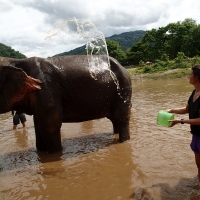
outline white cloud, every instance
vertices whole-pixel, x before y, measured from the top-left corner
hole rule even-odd
[[[83,43],[76,34],[70,32],[64,33],[60,32],[57,37],[53,37],[49,40],[45,40],[46,37],[56,31],[56,27],[64,21],[74,17],[83,21],[88,20],[96,26],[98,30],[102,32],[106,37],[128,31],[141,30],[148,30],[161,27],[173,22],[182,21],[186,18],[193,18],[198,24],[200,21],[200,16],[199,12],[200,4],[199,0],[190,0],[189,2],[186,0],[169,0],[167,1],[161,0],[96,0],[44,0],[1,0],[0,14],[0,25],[1,29],[0,36],[0,42],[9,46],[19,51],[29,57],[34,56],[47,57],[73,49],[82,45]]]

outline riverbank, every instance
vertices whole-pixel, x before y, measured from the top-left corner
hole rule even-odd
[[[190,73],[191,68],[177,69],[169,70],[160,72],[150,73],[135,73],[136,68],[128,68],[127,70],[129,74],[130,75],[132,80],[140,81],[142,80],[155,79],[153,80],[162,79],[170,79],[177,78],[188,77]]]

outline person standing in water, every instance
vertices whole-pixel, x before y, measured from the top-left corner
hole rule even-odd
[[[24,128],[26,127],[25,121],[26,123],[26,118],[24,113],[20,113],[16,111],[14,115],[14,111],[12,111],[13,119],[13,130],[15,130],[16,129],[18,124],[21,122]]]
[[[165,110],[170,113],[180,114],[184,114],[188,113],[189,115],[189,119],[179,119],[169,120],[169,122],[171,122],[170,128],[177,124],[190,124],[190,131],[192,135],[192,140],[190,146],[195,156],[195,160],[197,167],[198,171],[199,185],[200,187],[200,64],[196,64],[191,68],[191,72],[189,76],[189,83],[193,85],[195,89],[192,92],[189,98],[186,106],[181,108],[176,108]]]

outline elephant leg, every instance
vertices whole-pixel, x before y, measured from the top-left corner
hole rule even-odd
[[[119,130],[118,123],[116,123],[111,120],[113,125],[113,130],[114,134],[118,134],[119,132]]]
[[[60,115],[62,115],[56,112],[50,111],[52,112],[48,114],[50,115],[42,116],[42,115],[38,118],[41,120],[37,120],[39,119],[35,117],[35,121],[34,119],[36,130],[36,146],[38,151],[42,151],[46,150],[49,153],[51,153],[62,150],[61,139],[60,129],[62,124]]]
[[[117,121],[119,122],[113,122],[115,121],[111,120],[113,125],[114,134],[119,134],[119,142],[123,142],[130,139],[129,130],[129,122],[123,122]]]
[[[111,115],[110,121],[111,120],[112,122],[115,135],[117,133],[119,133],[119,142],[123,142],[130,139],[129,130],[130,111],[130,105],[121,101],[117,102],[119,103],[116,103],[112,110]]]
[[[60,128],[55,129],[55,127],[49,126],[49,128],[47,128],[46,133],[45,131],[43,135],[42,133],[45,143],[46,148],[47,146],[47,152],[49,153],[53,153],[57,151],[61,151],[63,149],[61,143],[61,139]]]
[[[130,139],[129,130],[129,122],[123,122],[121,123],[120,121],[118,125],[119,129],[119,142],[123,142]]]
[[[47,148],[44,141],[42,136],[39,130],[37,120],[35,116],[33,117],[34,119],[34,123],[35,131],[36,143],[36,147],[38,151],[47,151]]]

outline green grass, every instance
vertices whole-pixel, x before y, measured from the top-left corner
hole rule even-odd
[[[127,69],[127,70],[129,74],[133,80],[144,79],[170,79],[175,78],[188,77],[190,73],[191,69],[192,68],[188,68],[186,69],[178,69],[168,70],[160,72],[148,73],[143,73],[137,74],[139,73],[134,73],[132,69]]]
[[[170,61],[162,61],[158,60],[154,63],[151,65],[142,64],[137,66],[132,66],[126,67],[127,70],[129,74],[132,78],[133,79],[143,78],[144,79],[161,79],[178,78],[185,77],[189,76],[191,69],[191,67],[195,64],[200,64],[200,57],[193,57],[195,58],[190,58],[178,59],[180,60],[175,59]]]

